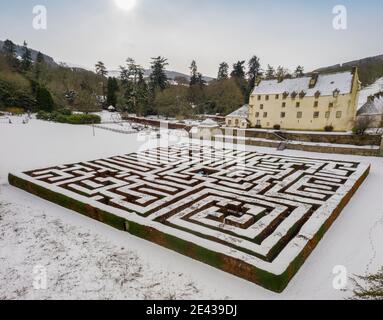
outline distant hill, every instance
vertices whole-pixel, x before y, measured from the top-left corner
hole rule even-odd
[[[190,76],[179,72],[166,70],[165,72],[169,80],[174,80],[178,78],[184,78],[189,82],[191,77]],[[120,71],[118,70],[111,70],[107,72],[110,77],[117,77],[117,79],[120,75]],[[151,71],[150,69],[145,69],[144,72],[144,76],[149,78]],[[204,76],[203,78],[206,82],[210,82],[214,80],[213,78]]]
[[[169,80],[174,80],[179,77],[184,78],[188,81],[190,81],[190,76],[176,71],[170,71],[166,70],[166,74]],[[64,65],[72,69],[86,70],[94,72],[94,70],[89,70],[88,68],[73,64],[64,62]],[[52,66],[58,66],[59,64],[51,57],[43,53],[44,58],[46,63]],[[21,57],[23,54],[23,47],[19,45],[16,45],[16,54]],[[109,76],[115,77],[119,77],[120,73],[117,69],[109,71]],[[36,58],[39,51],[29,48],[31,51],[33,61],[36,61]],[[151,71],[149,69],[145,69],[145,77],[149,77]],[[205,82],[210,82],[215,79],[209,77],[204,77]],[[2,50],[4,42],[0,40],[0,51]]]
[[[53,66],[57,66],[58,65],[54,60],[53,58],[47,55],[42,53],[44,57],[45,62],[49,65]],[[23,52],[23,47],[19,45],[16,45],[16,55],[20,57],[23,55],[24,51]],[[39,51],[33,50],[35,49],[30,49],[31,53],[32,59],[35,63],[37,56],[37,55]],[[1,52],[4,44],[4,41],[1,41],[0,39],[0,50]]]
[[[327,72],[337,72],[347,70],[355,66],[359,68],[359,73],[360,79],[363,85],[364,86],[368,86],[374,83],[379,78],[383,77],[383,55],[376,56],[353,61],[348,62],[341,64],[331,66],[322,68],[316,70],[314,71],[322,73]]]

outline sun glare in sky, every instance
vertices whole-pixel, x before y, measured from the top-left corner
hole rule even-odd
[[[126,11],[130,11],[131,10],[135,7],[137,0],[114,0],[117,6],[121,9]]]

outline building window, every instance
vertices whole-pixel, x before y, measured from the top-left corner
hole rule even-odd
[[[328,110],[325,114],[325,118],[328,119],[330,118],[330,113]]]
[[[300,102],[296,102],[296,107],[299,108],[300,106]]]
[[[336,115],[336,119],[337,117],[338,119],[342,117],[342,111],[337,111]]]
[[[256,112],[255,115],[256,118],[259,118],[259,114],[260,116],[259,112]]]
[[[329,103],[329,108],[330,108],[334,107],[334,103],[332,102]]]
[[[231,126],[232,125],[232,121],[230,120],[228,120],[228,125]]]
[[[264,109],[264,105],[262,103],[260,106],[261,111],[262,110]]]
[[[285,112],[281,112],[281,118],[285,118],[286,117],[286,113]]]
[[[276,101],[277,100],[279,99],[279,95],[278,93],[275,97]]]
[[[319,102],[317,101],[314,102],[314,107],[319,107]]]
[[[297,112],[297,118],[300,119],[302,118],[303,114],[302,112]]]
[[[313,114],[314,119],[319,118],[319,112],[314,112],[314,116]]]
[[[235,125],[238,126],[239,124],[239,120],[237,118],[235,121]]]
[[[285,108],[286,106],[286,102],[283,102],[282,104],[282,108]]]
[[[261,95],[258,95],[258,101],[262,100],[261,99]]]
[[[262,126],[261,125],[261,121],[259,120],[257,120],[256,125],[258,127]]]
[[[264,112],[263,114],[263,118],[267,118],[267,114],[268,116],[267,112]]]
[[[265,95],[267,96],[265,98],[267,102],[269,99],[269,95]]]

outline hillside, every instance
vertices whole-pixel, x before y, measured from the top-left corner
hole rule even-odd
[[[341,64],[331,66],[322,68],[316,70],[314,71],[322,73],[327,72],[337,72],[347,70],[355,66],[359,68],[359,75],[363,86],[365,87],[370,85],[383,76],[383,55],[377,55],[379,56],[370,57],[358,60],[348,62]]]
[[[58,65],[54,60],[53,58],[43,53],[44,59],[47,64],[53,66],[58,66]],[[23,47],[19,45],[16,45],[16,54],[19,58],[20,57],[23,55]],[[34,61],[36,61],[36,58],[39,51],[33,50],[35,49],[30,49],[33,62]],[[4,42],[0,40],[0,51],[2,51],[3,46]]]

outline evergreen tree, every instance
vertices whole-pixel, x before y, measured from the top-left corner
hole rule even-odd
[[[245,67],[245,61],[239,61],[233,65],[233,71],[231,72],[231,76],[233,80],[235,80],[236,83],[242,92],[244,97],[243,103],[247,103],[248,89],[247,80],[246,82],[245,74],[246,76]]]
[[[248,63],[248,65],[249,69],[247,74],[248,76],[249,91],[252,91],[255,86],[256,81],[257,79],[260,75],[260,61],[258,57],[254,55],[250,60]]]
[[[190,82],[190,86],[192,86],[198,83],[198,70],[197,65],[195,60],[193,60],[189,69],[190,69],[191,73]]]
[[[267,80],[269,80],[275,78],[275,70],[272,66],[268,65],[267,67],[266,74],[265,76]]]
[[[125,107],[128,112],[137,114],[144,113],[144,109],[146,108],[148,94],[147,93],[147,86],[146,82],[144,78],[144,70],[141,66],[137,65],[134,59],[130,58],[126,59],[127,67],[120,67],[121,71],[120,75],[123,88],[123,94],[122,101]]]
[[[16,46],[11,40],[7,39],[4,43],[3,46],[3,50],[6,55],[10,57],[15,58],[16,56]]]
[[[165,71],[165,69],[168,64],[167,59],[163,57],[159,56],[160,57],[152,58],[151,67],[151,74],[149,80],[150,84],[150,88],[152,95],[154,95],[156,90],[164,90],[168,85],[168,80]]]
[[[117,79],[113,77],[109,77],[108,79],[107,88],[107,105],[110,106],[116,107],[117,103],[117,92],[119,88],[118,85]]]
[[[43,54],[40,52],[38,52],[36,59],[36,63],[44,63],[45,61]]]
[[[231,77],[238,79],[245,79],[245,61],[238,61],[237,63],[233,64],[233,70],[231,73]]]
[[[36,99],[38,106],[39,110],[42,110],[48,112],[52,112],[54,107],[54,102],[50,92],[45,88],[40,86],[37,89],[36,95]]]
[[[217,80],[220,81],[228,79],[229,73],[229,66],[226,62],[222,62],[219,67],[218,76],[217,75]]]
[[[299,65],[294,72],[294,76],[297,77],[303,77],[304,75],[304,67],[300,65]]]
[[[23,54],[22,56],[21,67],[23,71],[27,71],[31,68],[32,64],[32,59],[31,52],[28,47],[26,42],[24,40],[23,49]]]
[[[39,81],[40,77],[41,74],[44,68],[45,60],[43,54],[40,52],[39,51],[36,58],[36,62],[34,65],[34,75],[36,80]]]
[[[96,74],[101,75],[99,76],[105,77],[107,76],[108,72],[105,65],[102,61],[98,61],[95,66],[96,72]]]

